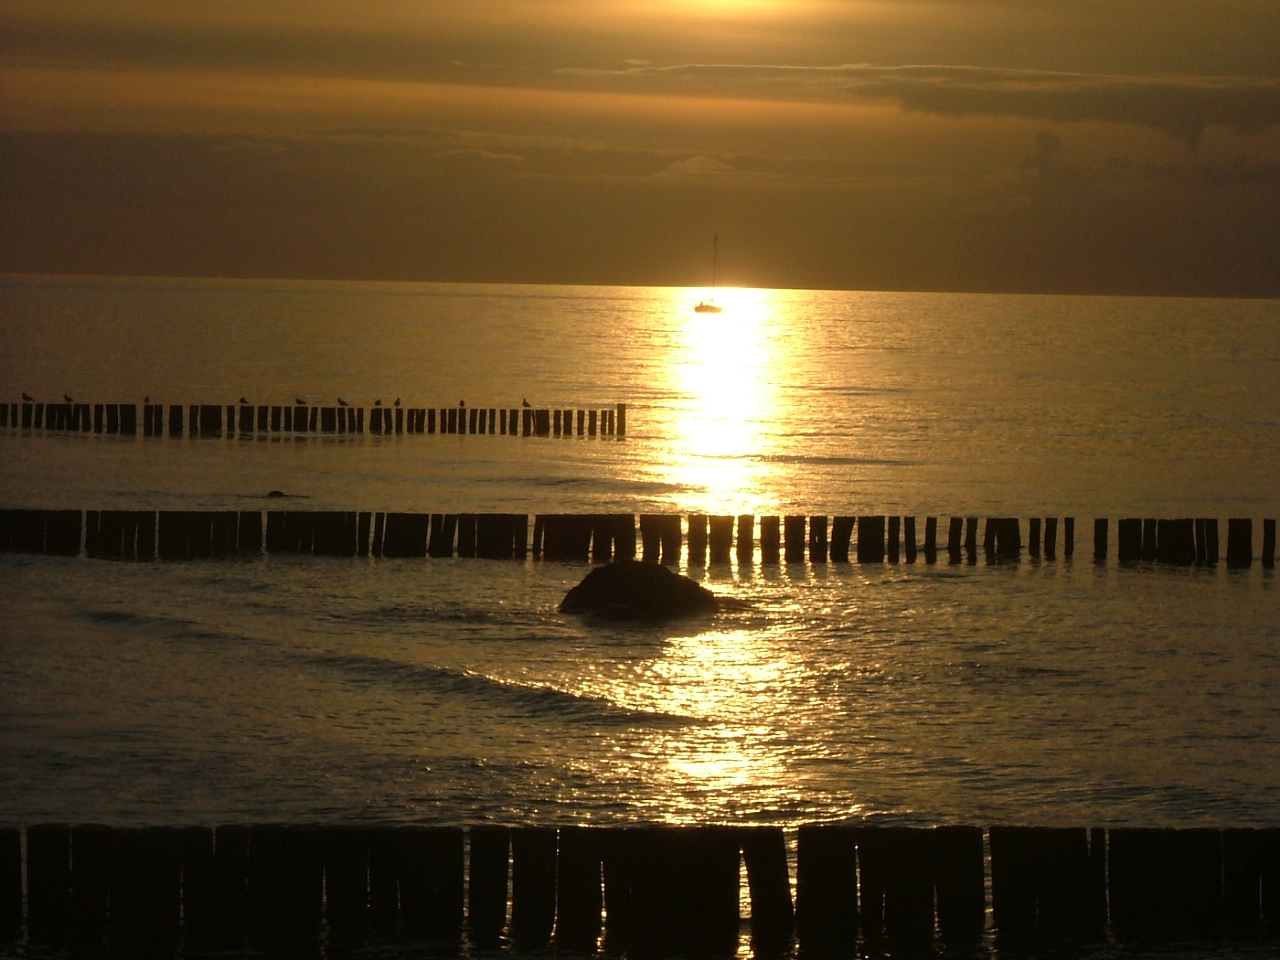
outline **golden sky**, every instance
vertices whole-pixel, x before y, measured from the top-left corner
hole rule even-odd
[[[0,271],[661,284],[705,284],[711,234],[719,233],[724,282],[761,286],[1280,295],[1280,3],[1269,0],[529,0],[225,0],[191,4],[141,0],[0,0]]]

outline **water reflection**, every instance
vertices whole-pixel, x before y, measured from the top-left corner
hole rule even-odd
[[[755,512],[761,505],[761,491],[770,489],[768,464],[757,461],[768,432],[768,421],[778,414],[778,370],[782,368],[782,315],[776,290],[721,288],[716,301],[724,308],[720,314],[698,314],[691,309],[696,296],[674,297],[671,309],[676,313],[671,362],[671,388],[678,397],[675,432],[663,479],[688,493],[681,509],[704,513]]]

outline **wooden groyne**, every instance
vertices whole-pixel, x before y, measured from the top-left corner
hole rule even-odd
[[[218,404],[39,403],[31,402],[0,404],[0,428],[30,432],[85,433],[162,437],[249,438],[263,436],[319,434],[482,434],[533,437],[624,437],[626,433],[626,403],[599,408],[501,408],[468,406],[464,401],[455,407],[406,407],[394,406],[355,407],[349,406]]]
[[[0,509],[0,551],[135,561],[200,559],[230,556],[293,555],[408,558],[447,557],[597,563],[636,558],[669,565],[693,567],[787,563],[935,564],[941,554],[948,563],[1050,562],[1075,555],[1075,518],[1030,518],[1025,527],[1019,518],[948,517],[945,542],[940,538],[938,517],[858,516],[791,516],[634,514],[458,514],[358,511],[153,511]],[[1121,519],[1117,524],[1116,555],[1121,565],[1153,564],[1214,566],[1221,562],[1218,518],[1198,519]],[[1261,553],[1255,552],[1255,523],[1251,518],[1228,519],[1225,564],[1232,569],[1249,568],[1257,558],[1265,568],[1275,567],[1276,520],[1262,520]],[[1110,553],[1109,519],[1094,520],[1093,560],[1105,564]]]
[[[320,956],[321,944],[343,949],[408,941],[450,953],[509,944],[526,953],[553,947],[580,955],[731,957],[747,933],[757,956],[780,954],[797,943],[804,956],[822,957],[943,950],[950,955],[984,954],[986,937],[1003,947],[1172,940],[1265,942],[1280,937],[1280,829],[1104,829],[995,826],[886,827],[819,824],[801,826],[792,834],[771,826],[558,827],[484,825],[469,827],[251,825],[132,828],[45,823],[25,829],[25,858],[19,829],[0,829],[0,942],[72,949],[72,955],[154,956],[221,951]],[[746,867],[748,916],[740,917],[740,869]],[[794,899],[788,848],[794,849]]]

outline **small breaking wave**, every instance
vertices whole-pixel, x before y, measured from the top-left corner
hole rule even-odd
[[[696,719],[672,714],[624,707],[606,698],[579,694],[550,687],[497,679],[469,671],[401,662],[384,658],[347,654],[329,654],[310,658],[310,663],[318,667],[340,671],[357,683],[387,683],[440,696],[455,696],[484,701],[499,709],[514,709],[535,716],[553,716],[567,721],[610,726],[684,726],[699,723]]]

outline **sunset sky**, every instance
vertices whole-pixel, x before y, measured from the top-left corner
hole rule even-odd
[[[723,282],[758,286],[1280,296],[1280,2],[1263,0],[272,0],[0,0],[0,271],[314,278],[657,284],[707,283],[712,235],[719,233]]]

